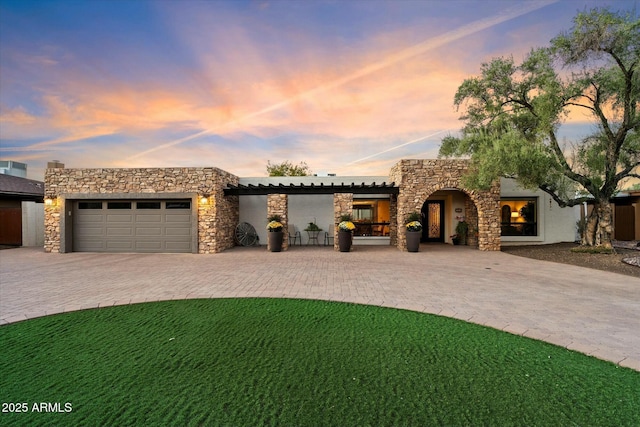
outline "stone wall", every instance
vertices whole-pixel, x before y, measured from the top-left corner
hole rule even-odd
[[[469,229],[467,239],[467,245],[477,247],[478,245],[478,212],[476,206],[473,201],[469,196],[465,194],[465,219],[469,225]]]
[[[397,246],[398,225],[397,214],[397,196],[393,194],[390,197],[390,220],[389,218],[390,223],[389,227],[390,241],[390,246]]]
[[[289,248],[288,229],[288,196],[285,194],[269,194],[267,197],[267,219],[275,215],[279,216],[284,227],[283,230],[283,237],[282,250],[285,251]],[[267,239],[267,250],[272,250],[269,246],[269,242]]]
[[[353,215],[353,193],[335,193],[334,196],[334,250],[339,251],[338,229],[337,225],[341,222],[341,215]]]
[[[466,194],[469,199],[469,203],[465,203],[466,210],[465,215],[470,224],[478,232],[477,243],[480,250],[500,250],[500,218],[499,214],[500,186],[498,181],[487,191],[472,190],[465,188],[461,181],[463,174],[467,171],[469,164],[467,160],[445,160],[402,160],[392,167],[390,174],[390,180],[400,187],[397,203],[397,223],[396,244],[399,249],[406,250],[405,222],[410,212],[420,212],[423,204],[431,194],[439,190],[448,189],[456,189]],[[477,224],[472,222],[477,214]],[[475,212],[471,205],[475,206]]]
[[[61,213],[70,211],[72,201],[78,199],[96,199],[117,197],[134,199],[141,198],[150,198],[157,194],[160,199],[175,194],[191,196],[196,202],[192,208],[197,210],[197,253],[215,253],[234,246],[234,238],[235,228],[238,222],[238,197],[225,197],[222,190],[229,184],[238,184],[238,177],[217,168],[178,168],[80,169],[50,168],[45,170],[45,199],[53,199],[53,204],[45,206],[45,252],[66,252],[72,245],[65,240],[70,239],[70,224],[66,224]],[[204,195],[208,196],[207,204],[198,203],[199,198]]]

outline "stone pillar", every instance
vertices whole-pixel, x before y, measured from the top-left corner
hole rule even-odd
[[[51,199],[53,204],[49,205],[45,204],[44,208],[45,224],[44,251],[47,252],[60,253],[61,235],[60,229],[61,213],[61,207],[57,198]]]
[[[402,251],[407,251],[406,238],[406,224],[408,216],[413,212],[420,212],[423,204],[427,197],[419,188],[417,193],[413,193],[402,187],[397,199],[395,223],[396,233],[395,246]]]
[[[390,218],[389,222],[390,222],[389,228],[390,236],[390,246],[397,246],[398,232],[398,225],[397,221],[398,215],[398,210],[397,195],[391,195],[390,200]]]
[[[346,214],[353,215],[353,193],[334,193],[334,250],[337,251],[339,250],[338,236],[338,229],[337,225],[341,222],[340,220],[341,216]]]
[[[58,196],[58,187],[55,181],[56,177],[65,171],[57,166],[48,164],[49,167],[45,170],[45,187],[44,226],[45,230],[44,243],[44,251],[47,252],[59,253],[61,250],[61,215],[63,211],[61,202]],[[54,181],[53,185],[50,181]]]
[[[478,212],[476,207],[472,199],[465,193],[465,220],[469,225],[469,229],[467,237],[467,245],[475,247],[479,246],[478,245]]]
[[[488,191],[484,192],[484,197],[480,198],[476,205],[478,212],[478,249],[488,251],[500,251],[501,245],[500,237],[501,233],[500,223],[500,185],[498,180]]]
[[[281,223],[283,224],[283,241],[282,250],[288,250],[289,245],[288,234],[288,196],[285,194],[267,194],[267,219],[274,215],[279,215],[281,219]],[[267,240],[267,249],[269,249]]]

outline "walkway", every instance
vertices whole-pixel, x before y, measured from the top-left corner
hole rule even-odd
[[[404,253],[389,247],[358,247],[352,253],[338,253],[329,248],[295,247],[286,252],[270,253],[263,248],[236,248],[216,255],[170,254],[94,254],[90,253],[48,254],[39,249],[23,248],[0,251],[0,325],[49,314],[81,309],[171,299],[235,297],[267,297],[324,299],[402,308],[461,319],[552,343],[635,369],[640,371],[640,279],[606,272],[524,258],[498,252],[482,252],[465,247],[437,245],[423,247],[420,253]]]

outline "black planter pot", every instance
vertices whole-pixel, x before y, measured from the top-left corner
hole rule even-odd
[[[269,232],[268,235],[268,247],[271,252],[281,252],[282,250],[283,236],[283,231],[278,231],[276,232]]]
[[[351,247],[352,243],[352,233],[348,231],[339,231],[338,234],[338,241],[339,251],[342,252],[350,252]]]
[[[420,245],[420,241],[422,233],[421,231],[407,231],[406,233],[407,251],[410,252],[418,252],[419,250]]]

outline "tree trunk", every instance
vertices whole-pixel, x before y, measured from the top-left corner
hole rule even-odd
[[[583,234],[581,244],[588,246],[602,246],[608,248],[613,247],[611,242],[613,233],[612,219],[612,207],[607,199],[597,201],[592,211],[589,215],[586,221],[586,225]]]

